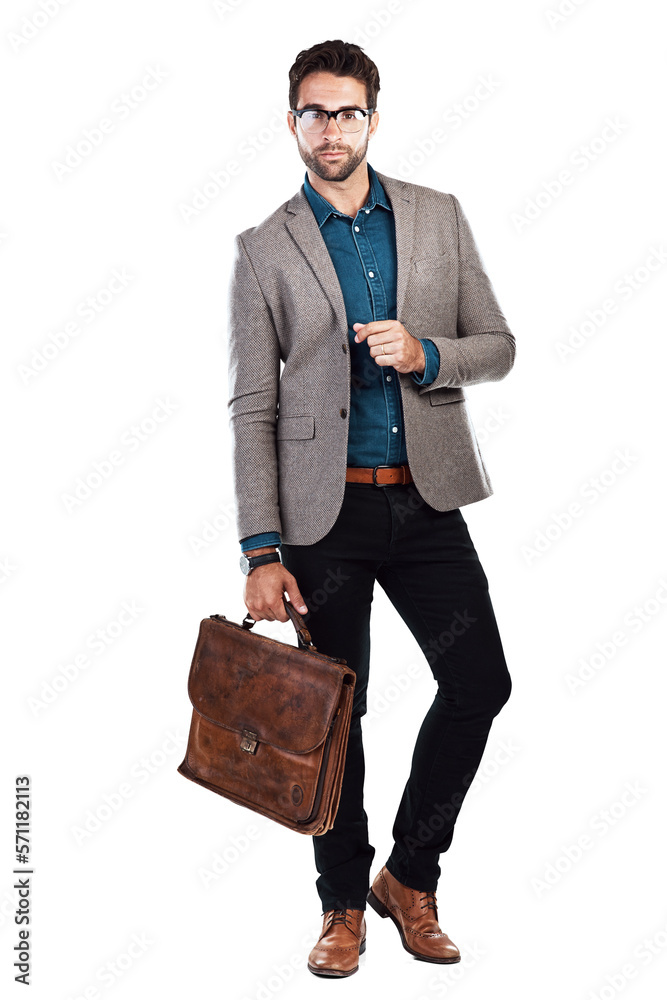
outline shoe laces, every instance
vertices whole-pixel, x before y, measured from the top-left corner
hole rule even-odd
[[[433,908],[434,913],[434,917],[437,921],[437,906],[436,902],[435,891],[428,891],[420,893],[421,907],[423,909]]]
[[[347,923],[348,912],[350,908],[344,908],[342,909],[334,909],[332,918],[330,923],[330,927],[337,923],[343,923],[348,929],[353,930]]]

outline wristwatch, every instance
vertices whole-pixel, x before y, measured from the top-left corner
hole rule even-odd
[[[277,562],[281,562],[279,552],[275,551],[270,553],[265,553],[255,556],[249,557],[242,553],[239,561],[242,572],[247,576],[255,568],[266,563]]]

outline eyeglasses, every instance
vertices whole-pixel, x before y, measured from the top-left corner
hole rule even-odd
[[[310,133],[319,133],[325,131],[328,125],[329,119],[333,117],[342,132],[352,133],[361,131],[365,117],[373,114],[375,109],[346,108],[336,112],[319,109],[289,109],[293,114],[300,118],[303,131]]]

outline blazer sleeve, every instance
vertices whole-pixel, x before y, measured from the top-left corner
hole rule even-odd
[[[457,222],[458,250],[458,293],[457,338],[440,337],[429,334],[440,355],[438,374],[430,384],[419,389],[420,394],[442,387],[460,387],[488,381],[498,381],[505,377],[513,367],[515,356],[515,339],[500,308],[467,219],[457,198],[452,195]]]
[[[228,404],[238,539],[267,532],[282,532],[279,505],[276,435],[277,406],[280,371],[280,347],[272,316],[243,241],[240,234],[235,239],[234,257],[228,296]]]

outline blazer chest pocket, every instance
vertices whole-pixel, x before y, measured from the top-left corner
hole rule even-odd
[[[415,260],[413,263],[415,269],[420,272],[431,272],[435,270],[447,267],[448,263],[448,257],[445,253],[441,255],[433,255]]]
[[[438,405],[455,401],[467,399],[462,387],[441,387],[428,392],[429,400],[432,405]]]
[[[314,437],[314,415],[297,415],[293,416],[283,415],[279,415],[277,420],[276,433],[277,440],[297,440],[310,439]]]

